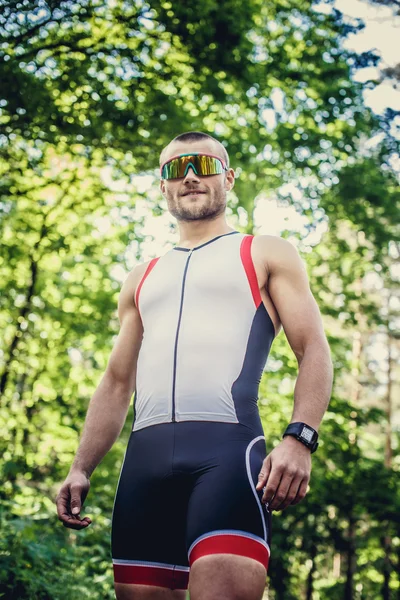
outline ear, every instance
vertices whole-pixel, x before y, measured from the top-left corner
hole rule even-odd
[[[165,196],[165,183],[163,179],[161,179],[160,182],[160,187],[159,185],[162,195]]]
[[[235,173],[233,169],[231,168],[226,172],[225,181],[225,188],[228,192],[229,191],[234,187],[235,179]]]

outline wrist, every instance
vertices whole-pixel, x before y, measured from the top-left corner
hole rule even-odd
[[[91,473],[89,470],[82,467],[78,465],[72,465],[69,471],[68,475],[75,475],[77,474],[82,475],[88,479],[90,479]]]
[[[283,437],[282,438],[281,444],[285,442],[288,446],[293,445],[294,448],[301,451],[301,448],[303,448],[305,453],[311,454],[311,449],[309,448],[299,440],[295,437],[291,435],[285,435],[287,436]]]
[[[303,422],[291,422],[287,427],[282,437],[284,438],[289,437],[294,437],[296,441],[307,447],[306,448],[313,453],[314,453],[318,447],[318,432],[313,428],[309,425]]]

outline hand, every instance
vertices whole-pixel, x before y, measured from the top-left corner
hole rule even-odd
[[[286,436],[273,450],[264,460],[259,476],[256,488],[258,490],[265,485],[262,502],[268,503],[271,510],[283,510],[290,505],[294,505],[301,501],[306,495],[311,472],[311,451],[307,447],[292,436]]]
[[[92,522],[89,517],[80,518],[80,511],[89,490],[90,484],[89,478],[81,471],[72,471],[68,475],[57,496],[55,501],[57,506],[58,519],[62,521],[64,526],[74,529],[81,529],[87,527]]]

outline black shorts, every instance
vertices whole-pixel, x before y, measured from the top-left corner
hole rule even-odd
[[[111,547],[115,581],[119,583],[131,583],[160,586],[172,589],[187,589],[190,567],[196,559],[204,555],[226,553],[250,557],[260,562],[268,569],[271,539],[271,513],[261,501],[263,491],[255,489],[266,450],[265,439],[260,430],[255,431],[242,424],[198,421],[188,421],[153,425],[131,433],[120,475],[113,508]]]

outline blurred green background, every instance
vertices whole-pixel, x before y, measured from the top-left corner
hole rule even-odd
[[[388,103],[385,109],[375,112],[365,100],[365,92],[399,84],[399,66],[384,66],[376,39],[375,50],[356,52],[347,42],[363,31],[363,20],[341,13],[335,3],[304,0],[205,0],[198,2],[97,0],[63,1],[0,1],[0,334],[0,473],[0,598],[62,600],[113,598],[110,535],[112,504],[133,415],[131,408],[122,435],[94,473],[84,512],[93,518],[92,526],[80,532],[65,529],[57,519],[54,499],[74,457],[89,401],[101,377],[118,331],[116,307],[121,284],[134,265],[165,252],[178,241],[176,226],[157,187],[158,154],[173,136],[188,130],[201,130],[217,137],[226,145],[238,177],[227,211],[228,224],[245,233],[281,235],[297,246],[307,267],[311,288],[321,310],[336,372],[332,398],[320,429],[320,446],[314,457],[309,493],[301,503],[273,516],[272,549],[266,593],[271,600],[400,599],[400,453],[399,358],[400,350],[399,111]],[[269,449],[278,443],[291,416],[297,363],[282,330],[272,347],[260,388],[259,405]],[[377,2],[380,18],[398,23],[399,2]]]

